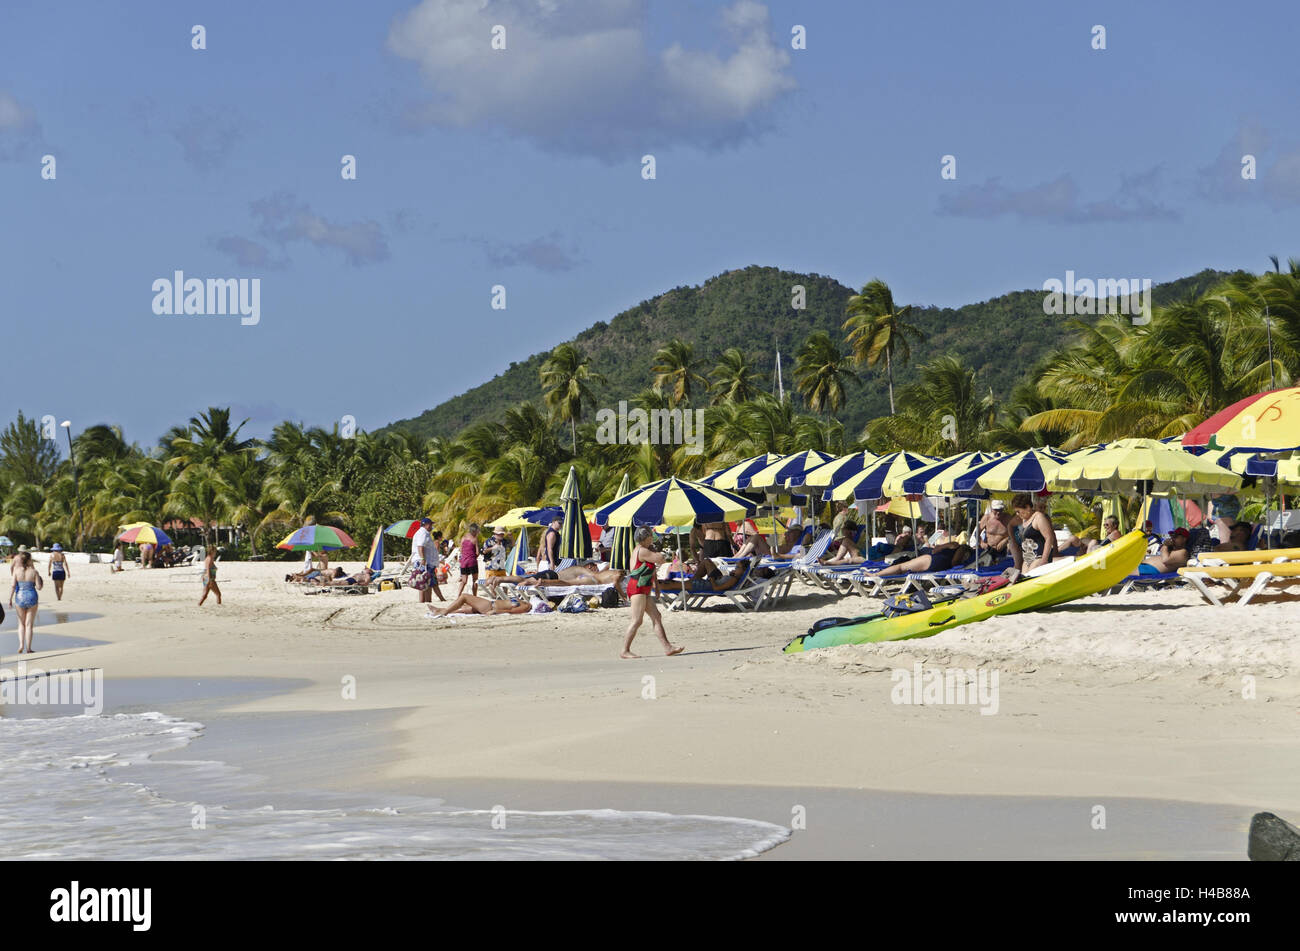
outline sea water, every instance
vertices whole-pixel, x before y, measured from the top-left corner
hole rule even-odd
[[[202,724],[155,713],[0,719],[0,859],[130,860],[135,859],[736,859],[754,856],[786,840],[790,831],[774,824],[739,818],[608,810],[525,812],[496,809],[454,809],[437,800],[404,799],[369,804],[295,808],[257,803],[256,779],[223,762],[174,758],[204,731]],[[195,799],[169,798],[163,790],[190,790]],[[167,750],[174,755],[159,761],[151,757]]]

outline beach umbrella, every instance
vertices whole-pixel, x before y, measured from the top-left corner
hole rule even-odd
[[[645,485],[598,508],[594,519],[600,524],[614,526],[655,526],[664,525],[689,526],[697,519],[706,522],[726,522],[752,515],[758,507],[757,503],[734,493],[703,484],[670,477]]]
[[[287,536],[275,547],[281,549],[295,551],[324,551],[355,547],[355,543],[348,534],[341,529],[326,525],[308,524]]]
[[[528,560],[529,552],[527,536],[527,525],[520,527],[516,544],[507,558],[505,566],[506,574],[512,576],[520,575],[521,566]]]
[[[384,540],[383,542],[384,529],[381,528],[376,531],[367,560],[367,565],[374,573],[382,573],[384,561]]]
[[[629,526],[614,526],[610,554],[610,569],[629,571],[632,566],[632,553],[634,546],[634,529]],[[625,472],[614,498],[622,498],[628,495],[631,489],[630,476]]]
[[[126,528],[115,538],[126,543],[140,545],[144,544],[163,545],[173,544],[171,538],[161,529],[146,523],[134,523]]]
[[[583,512],[575,467],[571,466],[560,496],[563,512],[563,517],[558,554],[561,559],[588,560],[592,557],[592,543],[585,516]],[[524,517],[528,518],[535,513],[530,513]]]
[[[1236,402],[1215,414],[1182,437],[1184,447],[1207,446],[1212,449],[1245,449],[1258,452],[1282,452],[1300,449],[1300,387],[1291,387],[1258,394]]]
[[[903,451],[898,451],[879,456],[855,474],[835,482],[824,493],[823,498],[828,501],[843,501],[847,500],[870,501],[887,497],[884,487],[886,482],[905,474],[930,465],[938,460],[932,457]]]
[[[1156,439],[1128,438],[1110,443],[1103,449],[1084,455],[1076,455],[1062,463],[1053,474],[1053,482],[1075,490],[1122,491],[1137,483],[1143,487],[1143,494],[1164,492],[1172,490],[1182,493],[1201,492],[1229,492],[1241,487],[1241,476],[1217,464],[1208,454],[1198,456],[1185,451],[1177,443],[1163,443]]]
[[[784,454],[772,453],[764,453],[746,459],[712,473],[700,480],[701,484],[733,492],[741,488],[740,481],[785,458]]]
[[[967,469],[951,478],[941,477],[938,484],[946,489],[945,494],[967,494],[984,491],[1040,493],[1046,491],[1051,480],[1066,458],[1065,454],[1049,447],[1031,449],[995,458]]]
[[[13,543],[11,539],[5,535],[0,535],[0,547],[12,547]]]
[[[799,484],[805,473],[835,459],[831,454],[816,450],[808,450],[784,456],[748,475],[737,478],[737,488],[744,490],[766,490],[787,487],[790,483]]]
[[[821,465],[805,471],[800,482],[790,481],[789,486],[796,489],[823,489],[833,486],[857,474],[881,457],[866,450],[836,457]]]
[[[401,537],[409,539],[413,537],[419,529],[421,524],[420,519],[404,519],[396,522],[383,529],[384,533],[396,537]]]
[[[1001,453],[986,453],[974,451],[957,454],[914,470],[900,472],[885,484],[884,489],[890,495],[932,496],[955,495],[951,488],[951,481],[965,472],[1001,457]],[[944,480],[948,483],[945,489]]]

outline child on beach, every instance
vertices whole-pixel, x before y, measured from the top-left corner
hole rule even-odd
[[[198,603],[202,607],[210,591],[215,594],[219,607],[222,603],[222,595],[216,581],[217,570],[216,565],[216,551],[215,546],[209,546],[206,553],[202,579],[204,585],[202,595]]]
[[[642,526],[636,530],[632,555],[633,567],[628,577],[627,591],[632,607],[632,619],[626,634],[620,658],[633,659],[640,657],[632,652],[631,646],[645,615],[649,614],[655,632],[664,647],[666,656],[680,654],[685,648],[672,645],[667,636],[660,611],[650,596],[656,584],[656,566],[664,562],[667,557],[649,546],[654,533],[650,527]]]

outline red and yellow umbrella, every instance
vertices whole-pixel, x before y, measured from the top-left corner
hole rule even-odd
[[[1207,446],[1212,449],[1240,449],[1258,452],[1281,452],[1300,449],[1300,387],[1291,387],[1258,394],[1239,401],[1218,412],[1186,434],[1181,441],[1184,447]]]

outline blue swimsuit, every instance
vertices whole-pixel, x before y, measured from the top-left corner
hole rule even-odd
[[[26,609],[37,606],[38,600],[38,594],[35,587],[35,583],[30,581],[18,581],[15,602],[18,607]]]

